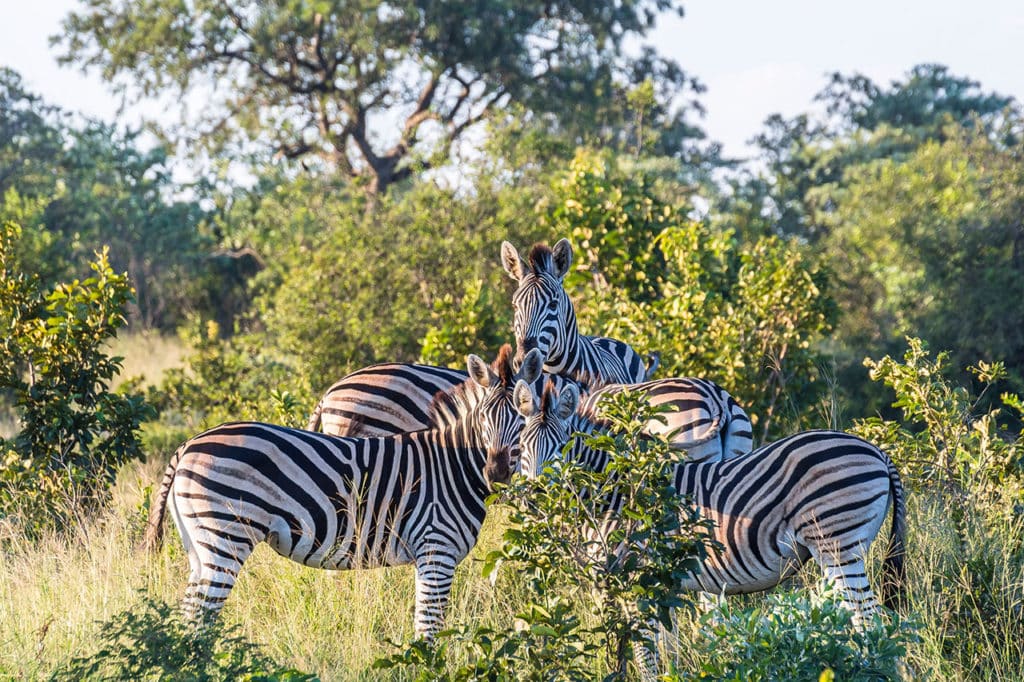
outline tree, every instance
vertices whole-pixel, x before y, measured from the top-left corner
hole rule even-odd
[[[184,101],[197,92],[213,102],[200,112],[198,136],[216,150],[253,142],[287,158],[313,158],[363,183],[375,195],[421,170],[442,166],[470,128],[512,102],[570,132],[600,127],[612,101],[622,99],[617,111],[627,110],[625,96],[630,84],[655,74],[668,102],[689,81],[678,67],[647,49],[629,57],[623,43],[646,35],[662,11],[683,11],[674,0],[629,0],[611,4],[597,0],[557,3],[528,0],[434,2],[406,0],[391,3],[294,0],[151,0],[147,2],[84,0],[84,7],[65,18],[64,33],[52,39],[63,47],[62,62],[97,68],[118,89],[138,97],[165,95]],[[664,111],[666,120],[681,122],[680,116]]]
[[[7,67],[0,67],[0,197],[9,189],[16,188],[24,195],[32,196],[52,190],[51,160],[61,153],[64,142],[62,131],[59,123],[60,113],[56,107],[46,105],[39,96],[26,90],[19,74]]]
[[[924,63],[913,68],[904,79],[893,81],[888,89],[879,86],[865,76],[833,73],[828,85],[814,99],[824,104],[828,115],[822,118],[802,114],[788,120],[777,114],[766,120],[765,130],[755,138],[768,173],[751,177],[746,186],[747,199],[738,206],[725,202],[726,211],[737,209],[769,214],[774,232],[817,240],[827,233],[828,216],[836,209],[836,191],[842,187],[846,171],[853,166],[885,158],[903,158],[928,141],[945,141],[950,125],[973,129],[1003,144],[1012,145],[1020,137],[1024,114],[1013,98],[981,90],[977,82],[951,74],[945,66]],[[749,201],[749,190],[755,190],[760,198]]]
[[[0,203],[6,202],[7,191],[14,189],[19,200],[44,202],[38,225],[23,224],[19,246],[25,271],[39,275],[44,287],[89,275],[94,252],[107,243],[113,269],[128,272],[137,293],[129,308],[129,318],[135,325],[171,329],[196,305],[215,303],[202,297],[205,288],[223,289],[215,279],[208,256],[214,248],[212,237],[202,229],[210,214],[199,205],[207,192],[201,183],[187,188],[191,197],[181,197],[183,188],[174,183],[165,148],[144,149],[137,131],[122,131],[111,125],[90,121],[73,125],[68,114],[26,89],[17,73],[2,68],[0,78]]]
[[[41,288],[38,278],[22,271],[18,251],[20,222],[29,212],[12,213],[13,201],[0,212],[0,324],[7,332],[0,342],[0,390],[12,396],[19,419],[19,432],[11,439],[0,438],[0,515],[16,520],[29,536],[45,528],[63,529],[82,514],[94,511],[107,497],[117,471],[127,461],[143,458],[136,431],[152,411],[138,395],[113,393],[108,384],[120,369],[120,358],[108,357],[103,345],[126,323],[122,312],[132,292],[127,277],[111,270],[105,250],[92,262],[93,277],[60,284],[48,292]]]
[[[951,364],[963,368],[980,359],[989,362],[1006,360],[1009,379],[1016,389],[1024,385],[1024,313],[1020,305],[1024,291],[1024,142],[1007,148],[975,129],[948,126],[945,142],[926,142],[903,160],[885,159],[849,169],[828,226],[829,236],[822,244],[832,261],[839,284],[835,295],[844,313],[836,331],[851,350],[842,362],[862,375],[859,365],[864,356],[897,353],[907,335],[916,335],[936,346],[953,349]]]

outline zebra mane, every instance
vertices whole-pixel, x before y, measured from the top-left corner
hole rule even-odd
[[[428,428],[438,428],[454,421],[455,415],[462,413],[475,406],[479,397],[476,384],[471,378],[447,391],[441,391],[434,395],[428,410]],[[507,343],[500,348],[497,358],[490,365],[491,369],[498,377],[499,384],[504,387],[509,388],[515,384],[514,351],[511,345]]]
[[[534,273],[549,272],[554,272],[553,253],[551,248],[545,244],[541,243],[537,243],[532,248],[529,255],[529,260],[530,266]]]
[[[555,388],[554,383],[549,377],[545,382],[540,399],[540,414],[546,419],[547,415],[552,408],[555,397]]]

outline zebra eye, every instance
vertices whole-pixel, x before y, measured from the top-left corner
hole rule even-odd
[[[547,306],[548,310],[554,311],[558,306],[558,301],[556,300],[551,300],[548,304]]]

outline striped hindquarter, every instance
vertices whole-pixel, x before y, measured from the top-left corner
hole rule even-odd
[[[772,587],[812,557],[821,567],[824,579],[838,588],[846,606],[852,609],[859,624],[876,611],[878,604],[867,578],[864,558],[883,525],[889,506],[893,514],[889,546],[884,563],[884,596],[902,582],[905,529],[905,505],[902,484],[892,461],[879,448],[853,435],[832,431],[807,431],[780,440],[741,457],[723,462],[684,463],[676,467],[675,482],[679,494],[688,496],[705,517],[715,521],[714,537],[724,549],[709,556],[690,586],[714,594],[731,594],[758,591]]]
[[[698,378],[676,377],[628,385],[609,385],[591,393],[583,399],[578,411],[592,421],[599,421],[599,404],[602,398],[624,390],[635,391],[645,394],[651,406],[668,408],[660,416],[664,421],[653,419],[647,425],[644,432],[665,438],[673,448],[685,449],[690,461],[703,461],[715,459],[730,459],[750,452],[753,446],[751,421],[745,411],[727,391],[713,381]]]
[[[481,404],[504,401],[507,414],[519,418],[510,400],[516,376],[469,356],[470,379],[445,396],[460,418],[447,427],[377,438],[342,438],[255,422],[223,424],[186,442],[171,460],[152,509],[146,535],[146,545],[153,549],[160,544],[165,509],[170,509],[189,556],[190,573],[184,606],[190,615],[216,614],[228,596],[241,568],[257,543],[265,542],[282,555],[305,565],[329,569],[358,569],[414,563],[416,570],[416,633],[430,638],[441,626],[456,566],[474,545],[485,514],[484,502],[493,481],[507,481],[511,467],[509,448],[492,447],[477,409]],[[539,354],[532,364],[539,370]],[[516,422],[506,416],[503,425]]]
[[[383,436],[429,428],[432,424],[430,406],[435,395],[450,390],[466,381],[468,374],[463,370],[409,363],[381,363],[358,370],[344,377],[327,389],[314,410],[306,429],[339,436]]]
[[[540,350],[545,359],[544,372],[564,376],[592,390],[610,383],[636,383],[648,380],[658,364],[655,356],[647,360],[625,342],[605,337],[582,336],[579,332],[574,307],[564,287],[563,281],[572,264],[572,248],[567,239],[560,239],[553,248],[540,244],[534,246],[526,260],[522,259],[515,247],[504,241],[501,248],[502,265],[506,271],[519,284],[512,298],[514,316],[513,323],[518,356],[535,348]]]

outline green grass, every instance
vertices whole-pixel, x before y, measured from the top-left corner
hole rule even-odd
[[[110,510],[100,518],[83,524],[66,538],[52,536],[31,544],[10,527],[0,527],[4,558],[0,566],[0,678],[41,679],[72,656],[92,654],[101,622],[141,601],[141,592],[175,604],[182,596],[188,564],[175,531],[170,526],[162,552],[150,556],[135,550],[144,521],[142,506],[146,488],[158,482],[165,460],[161,458],[148,464],[127,466],[119,478]],[[1024,555],[1021,523],[991,526],[987,532],[978,518],[965,556],[944,518],[942,506],[916,494],[910,497],[909,616],[919,621],[921,642],[910,647],[906,662],[914,678],[944,680],[1024,680],[1021,665],[1024,658]],[[277,555],[263,545],[247,563],[222,615],[279,664],[319,674],[324,680],[390,679],[370,669],[375,657],[394,651],[387,641],[407,642],[412,636],[413,576],[411,568],[330,572],[302,567]],[[524,601],[521,584],[511,567],[504,568],[495,586],[480,576],[479,558],[498,543],[505,516],[499,507],[488,519],[477,550],[460,567],[449,612],[450,623],[480,623],[504,628],[512,626],[516,607]],[[681,664],[692,665],[687,639],[696,633],[693,616],[682,614],[679,627],[680,638],[671,646]],[[810,567],[784,589],[801,589],[817,581],[817,571]],[[740,604],[758,604],[763,596],[742,597]]]
[[[122,370],[114,382],[114,387],[133,377],[141,377],[144,385],[154,385],[160,382],[165,370],[184,366],[189,349],[179,338],[172,336],[165,336],[150,332],[131,333],[122,331],[119,335],[110,341],[105,350],[112,356],[123,357]]]

